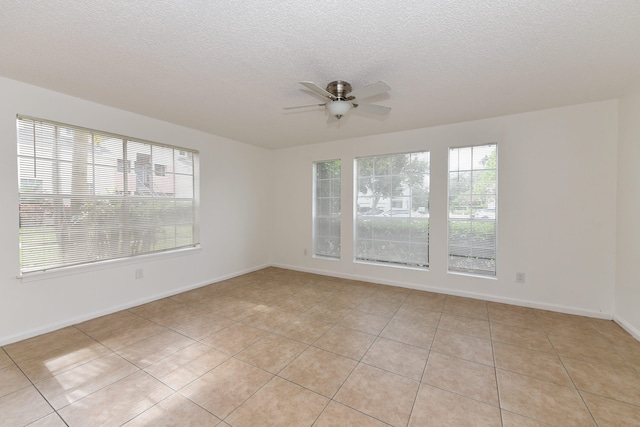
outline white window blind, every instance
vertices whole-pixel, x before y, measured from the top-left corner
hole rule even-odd
[[[196,246],[199,242],[198,217],[198,152],[49,121],[17,116],[18,140],[20,266],[21,274]]]
[[[333,258],[340,258],[341,244],[340,234],[341,228],[341,160],[314,162],[314,185],[315,189],[314,208],[314,229],[313,233],[314,255]]]
[[[448,267],[449,271],[492,276],[496,276],[497,179],[497,144],[488,144],[479,146],[452,148],[449,151],[448,250]]]
[[[356,180],[357,186],[355,232],[355,259],[361,261],[416,267],[427,267],[429,263],[429,214],[430,156],[428,151],[368,157],[356,159]]]

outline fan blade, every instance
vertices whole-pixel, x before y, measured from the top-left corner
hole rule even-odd
[[[354,104],[354,107],[359,110],[365,112],[380,115],[385,115],[389,113],[391,109],[391,108],[379,105],[373,104]]]
[[[325,106],[327,104],[323,103],[319,103],[321,104],[315,104],[300,106],[287,107],[283,107],[284,110],[289,110],[306,108],[313,107],[321,106]]]
[[[335,99],[335,96],[329,92],[312,82],[304,81],[298,82],[317,94],[323,97],[333,100]]]
[[[354,90],[348,94],[348,98],[353,97],[357,99],[362,99],[374,96],[388,91],[392,88],[382,81],[378,81],[377,83],[371,84],[358,89]]]

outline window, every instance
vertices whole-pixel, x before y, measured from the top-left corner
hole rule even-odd
[[[20,237],[20,273],[26,273],[195,246],[199,243],[198,232],[198,152],[38,119],[18,117],[18,149]],[[153,176],[152,164],[166,165],[163,176]]]
[[[496,238],[497,204],[497,144],[478,146],[449,149],[449,186],[448,219],[448,271],[494,276],[496,275]]]
[[[154,166],[154,171],[156,176],[165,176],[166,172],[166,165],[156,164]]]
[[[314,255],[319,256],[333,258],[340,258],[341,242],[340,238],[341,224],[341,160],[334,160],[314,163],[314,191],[314,236],[313,240],[314,250]]]
[[[429,263],[429,209],[430,161],[429,152],[408,153],[360,158],[356,159],[356,181],[357,185],[355,239],[355,259],[361,261],[417,267],[427,267]]]

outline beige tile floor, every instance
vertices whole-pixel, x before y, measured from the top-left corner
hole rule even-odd
[[[640,426],[640,343],[612,322],[444,295],[270,268],[96,319],[0,348],[0,426],[147,426],[468,426]]]

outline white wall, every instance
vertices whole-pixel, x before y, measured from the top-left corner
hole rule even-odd
[[[526,305],[607,318],[615,316],[636,331],[640,329],[640,287],[633,268],[640,262],[640,229],[633,216],[640,206],[640,169],[633,164],[640,151],[640,88],[633,89],[621,102],[619,124],[617,101],[599,102],[438,127],[269,151],[10,80],[0,78],[0,177],[6,200],[0,207],[0,345],[166,295],[272,264],[289,268]],[[103,269],[84,269],[68,275],[45,275],[40,280],[20,281],[18,275],[17,176],[15,117],[17,113],[200,150],[201,158],[201,249],[177,255],[116,262]],[[354,157],[425,149],[431,151],[431,267],[426,271],[354,263],[352,242],[353,188],[353,163]],[[498,277],[494,280],[446,273],[446,168],[448,147],[499,142],[499,202]],[[341,158],[343,162],[343,257],[339,262],[304,256],[304,249],[311,251],[312,161]],[[526,284],[515,283],[515,272],[526,273]],[[134,280],[136,268],[144,268],[144,279]],[[620,125],[620,148],[616,150]]]
[[[607,318],[612,318],[614,311],[616,188],[617,101],[606,101],[463,123],[292,148],[275,152],[274,234],[272,240],[273,261],[275,265],[302,270],[468,296]],[[430,269],[426,271],[353,263],[353,165],[354,157],[428,149],[431,153],[430,250]],[[446,216],[448,147],[487,143],[498,142],[499,182],[497,279],[491,279],[448,274],[446,270],[447,233]],[[338,159],[343,161],[342,210],[342,260],[336,261],[312,258],[312,161]],[[526,283],[518,284],[515,280],[516,272],[526,273]]]
[[[617,259],[615,297],[615,304],[616,320],[640,340],[640,275],[639,271],[640,261],[640,83],[620,99],[619,112],[618,178],[617,211]]]
[[[0,338],[1,345],[152,299],[256,269],[269,264],[271,181],[270,151],[82,100],[0,77],[0,178],[5,202],[0,205]],[[19,271],[18,242],[18,211],[16,141],[16,114],[22,114],[169,144],[200,150],[201,184],[201,248],[178,255],[153,256],[133,261],[120,261],[98,270],[94,268],[83,269],[67,275],[44,275],[38,280],[24,281],[16,278]],[[136,268],[143,268],[145,278],[135,281]]]

